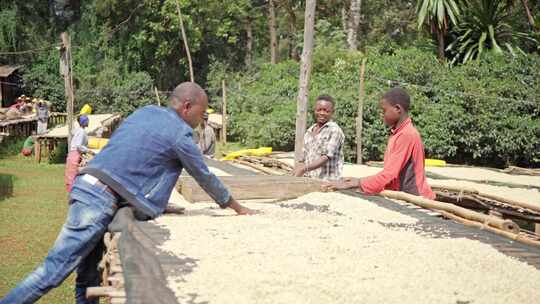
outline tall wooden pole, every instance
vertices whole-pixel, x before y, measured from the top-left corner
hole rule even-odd
[[[295,138],[295,168],[303,159],[304,135],[306,130],[307,118],[307,109],[309,89],[309,82],[312,64],[312,57],[314,41],[314,28],[315,16],[316,0],[307,0],[305,11],[304,36],[304,42],[301,60],[301,65],[299,83],[299,92],[297,102],[296,127]]]
[[[182,37],[187,55],[189,65],[190,79],[191,82],[194,82],[194,75],[193,70],[192,61],[186,35],[181,12],[180,7],[178,0],[174,1],[176,2],[177,11],[179,18],[181,31]]]
[[[154,87],[154,89],[158,105],[159,106],[161,106],[161,102],[158,90],[157,91],[157,87]]]
[[[367,58],[364,58],[362,61],[360,73],[359,97],[358,104],[358,108],[356,122],[356,135],[357,147],[356,151],[357,159],[357,164],[362,164],[362,135],[363,113],[363,106],[365,93],[364,80],[366,62]]]
[[[227,115],[227,107],[226,88],[226,84],[225,80],[222,80],[222,141],[225,145],[227,142],[227,122],[228,124]]]
[[[72,73],[71,52],[71,48],[69,35],[66,31],[61,34],[62,44],[60,63],[60,72],[64,79],[65,88],[66,108],[67,115],[68,137],[68,148],[71,143],[74,111],[73,107],[74,101],[74,96],[72,84]]]

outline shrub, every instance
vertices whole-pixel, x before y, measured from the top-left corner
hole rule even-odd
[[[540,166],[540,72],[536,67],[540,66],[540,59],[538,55],[511,57],[503,55],[488,56],[464,65],[450,66],[439,63],[431,51],[412,47],[405,49],[395,49],[387,45],[383,48],[375,47],[367,50],[368,63],[366,74],[363,126],[363,159],[378,160],[382,158],[387,142],[388,129],[382,124],[378,103],[381,94],[393,86],[400,85],[408,91],[412,99],[411,116],[423,138],[427,157],[444,159],[451,162],[497,166],[513,164],[528,166]],[[230,118],[230,137],[249,146],[270,145],[277,149],[294,149],[295,120],[299,65],[292,61],[285,61],[275,65],[263,64],[247,73],[227,74],[229,81],[228,106]],[[321,94],[330,94],[338,101],[334,118],[344,131],[346,138],[344,153],[348,162],[356,159],[355,120],[357,111],[359,72],[362,54],[335,51],[332,47],[321,46],[315,50],[313,71],[310,83],[308,126],[313,122],[312,113],[314,99]],[[212,82],[216,83],[227,73],[210,74]]]

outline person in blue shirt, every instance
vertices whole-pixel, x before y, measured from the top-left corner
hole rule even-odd
[[[221,208],[230,208],[240,215],[250,215],[257,212],[239,204],[215,175],[210,172],[199,149],[192,139],[193,128],[201,123],[208,104],[208,99],[204,91],[199,85],[190,82],[178,85],[171,94],[169,107],[147,106],[136,111],[128,117],[114,133],[105,147],[75,179],[69,199],[70,206],[66,221],[55,243],[42,264],[6,295],[0,304],[33,303],[51,289],[58,286],[72,271],[77,270],[76,289],[76,303],[98,303],[85,298],[86,288],[99,285],[99,275],[97,268],[101,240],[118,208],[127,205],[150,220],[163,213],[171,193],[181,172],[184,168],[215,201]]]

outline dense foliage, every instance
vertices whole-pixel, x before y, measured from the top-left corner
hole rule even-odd
[[[440,66],[434,53],[417,47],[403,48],[393,48],[389,46],[379,46],[367,50],[366,95],[363,120],[363,159],[381,159],[385,149],[388,131],[382,124],[378,102],[382,93],[394,85],[401,85],[412,95],[411,115],[423,138],[428,157],[445,159],[453,162],[502,166],[510,164],[540,165],[540,95],[540,72],[536,67],[540,65],[540,56],[521,56],[495,55],[461,66]],[[231,132],[234,139],[252,146],[269,145],[279,149],[290,149],[294,146],[297,76],[299,67],[295,61],[286,61],[277,65],[263,64],[257,73],[236,75],[228,93],[228,108],[231,113]],[[311,107],[317,95],[330,93],[337,101],[335,119],[345,132],[346,138],[345,154],[348,161],[355,160],[355,119],[357,111],[360,55],[355,56],[320,46],[315,53],[315,65],[310,92]],[[309,123],[314,122],[310,114]]]

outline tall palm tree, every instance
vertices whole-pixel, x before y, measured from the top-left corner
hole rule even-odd
[[[454,0],[419,0],[417,4],[418,25],[419,30],[424,24],[428,24],[431,28],[431,31],[436,34],[438,43],[438,55],[439,59],[443,60],[445,47],[444,36],[449,28],[449,21],[456,26],[457,20],[460,14],[460,11],[458,7],[458,1]]]

